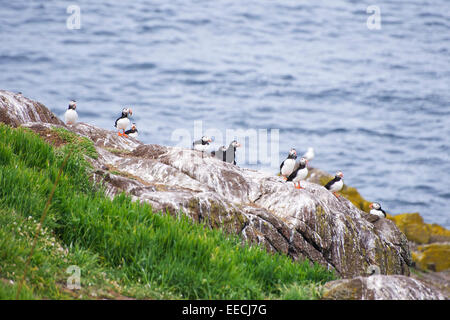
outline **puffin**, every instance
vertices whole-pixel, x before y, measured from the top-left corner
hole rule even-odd
[[[230,144],[228,148],[225,153],[224,161],[228,162],[229,163],[233,163],[235,166],[236,164],[236,158],[235,156],[236,148],[241,147],[241,144],[239,143],[235,140],[233,140]]]
[[[315,148],[309,147],[306,152],[303,156],[303,157],[309,161],[310,161],[314,158],[315,154],[314,149]]]
[[[221,160],[222,161],[226,161],[226,150],[227,150],[226,146],[221,146],[217,151],[213,151],[211,152],[211,156]]]
[[[131,108],[125,108],[122,110],[122,114],[115,122],[115,127],[120,131],[118,131],[118,135],[121,136],[128,137],[125,133],[125,131],[130,123],[130,121],[128,118],[129,115],[132,115],[132,111]],[[122,132],[121,134],[120,130],[122,130]]]
[[[332,192],[338,199],[339,197],[339,195],[335,192],[342,190],[344,184],[343,179],[344,174],[340,171],[339,171],[337,172],[336,173],[334,179],[330,180],[324,187]]]
[[[129,135],[128,136],[136,139],[138,136],[138,131],[135,123],[133,123],[131,127],[131,129],[130,129],[126,131],[125,130],[125,135]]]
[[[281,163],[280,168],[280,175],[286,180],[289,175],[294,171],[296,164],[297,154],[295,149],[291,148],[289,152],[288,157]]]
[[[76,111],[76,102],[75,100],[71,100],[69,103],[69,105],[67,111],[66,111],[64,116],[66,124],[68,125],[72,125],[76,123],[78,118],[78,115]]]
[[[305,189],[300,186],[300,181],[305,179],[306,178],[308,174],[308,170],[307,165],[308,161],[306,158],[302,157],[299,162],[299,166],[291,173],[287,179],[287,181],[291,181],[294,182],[294,185],[296,189]]]
[[[207,151],[212,140],[211,138],[207,136],[203,136],[202,138],[193,142],[193,149],[196,150],[201,151],[202,153],[202,158],[205,151]]]
[[[385,218],[386,216],[386,212],[382,209],[380,204],[376,202],[369,204],[370,212],[370,214],[376,215]]]

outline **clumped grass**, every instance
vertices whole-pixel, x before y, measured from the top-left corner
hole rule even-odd
[[[130,151],[122,149],[112,148],[106,147],[108,148],[104,148],[108,151],[114,154],[120,155],[124,156],[122,155],[127,155],[131,153]]]
[[[0,279],[0,300],[11,300],[16,298],[17,289],[18,285],[13,282],[12,280],[8,281],[3,280],[2,282]],[[32,300],[36,299],[36,296],[32,293],[30,289],[26,288],[22,288],[22,290],[19,297],[20,300]]]
[[[96,159],[98,158],[98,154],[95,148],[93,142],[89,138],[80,136],[74,133],[63,128],[56,127],[52,129],[62,140],[68,144],[65,148],[72,148],[74,152],[82,153],[86,155],[91,158]]]
[[[312,283],[300,285],[297,283],[286,285],[282,285],[280,288],[280,296],[275,298],[285,300],[308,300],[321,299],[323,295],[323,290],[321,285],[313,282]]]
[[[140,298],[187,299],[216,299],[313,298],[317,297],[310,288],[312,283],[319,284],[334,279],[334,275],[319,265],[312,265],[308,262],[293,262],[284,255],[268,253],[260,247],[244,244],[237,236],[224,233],[193,222],[182,214],[178,218],[152,211],[151,205],[132,201],[130,197],[122,194],[111,200],[104,192],[89,181],[89,167],[80,152],[74,152],[70,158],[56,191],[44,226],[50,240],[43,236],[33,259],[27,283],[34,297],[59,298],[74,298],[61,288],[67,276],[63,271],[71,264],[78,265],[82,269],[83,290],[88,290],[90,286],[114,294],[122,294]],[[0,242],[0,278],[14,279],[12,272],[20,273],[30,245],[29,232],[21,234],[22,226],[33,229],[41,214],[67,149],[56,150],[29,131],[0,125],[0,205],[2,209],[0,216]],[[47,248],[46,240],[53,242],[52,248]],[[61,131],[70,142],[71,134]],[[87,292],[82,297],[91,297]],[[1,292],[9,291],[3,287]]]
[[[43,298],[60,299],[69,299],[79,297],[83,295],[87,297],[102,296],[108,297],[108,292],[114,292],[114,280],[102,275],[108,271],[114,275],[114,271],[100,267],[100,256],[80,247],[69,247],[62,245],[49,229],[44,228],[39,235],[36,249],[32,258],[27,280],[27,286],[23,287],[20,298],[27,299],[39,299]],[[17,285],[23,274],[26,260],[30,252],[32,243],[37,227],[38,222],[31,216],[25,217],[13,211],[8,211],[1,209],[0,215],[0,299],[16,299]],[[82,289],[74,292],[65,290],[67,279],[70,275],[66,273],[67,268],[72,265],[83,266]]]

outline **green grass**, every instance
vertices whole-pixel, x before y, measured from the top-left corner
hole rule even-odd
[[[93,142],[87,137],[82,137],[72,132],[62,128],[55,127],[51,129],[65,142],[69,145],[67,146],[75,152],[81,153],[86,155],[91,158],[95,159],[99,158]]]
[[[320,297],[314,288],[322,283],[334,279],[334,275],[319,265],[311,265],[307,262],[294,262],[284,255],[268,253],[260,247],[243,244],[240,238],[193,222],[182,214],[179,218],[153,211],[150,205],[131,201],[130,197],[123,194],[111,199],[105,195],[101,187],[95,186],[89,181],[90,168],[83,156],[93,155],[90,148],[72,146],[79,143],[78,138],[71,137],[72,133],[60,132],[67,144],[57,149],[50,146],[33,133],[23,129],[13,129],[0,123],[0,242],[0,285],[0,298],[13,298],[14,288],[10,281],[16,283],[23,273],[23,265],[31,246],[31,238],[66,152],[72,148],[76,151],[70,157],[55,194],[44,225],[46,233],[40,236],[38,246],[30,266],[23,298],[50,298],[54,299],[87,298],[122,295],[140,298],[167,299],[304,299]],[[68,275],[65,271],[69,265],[78,265],[81,269],[82,290],[73,292],[64,288]]]

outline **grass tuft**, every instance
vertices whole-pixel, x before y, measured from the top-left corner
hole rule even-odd
[[[84,154],[89,157],[93,159],[98,159],[98,154],[95,148],[94,144],[89,138],[80,136],[74,133],[63,128],[55,127],[51,129],[66,143],[65,148],[69,148],[73,149],[73,151]]]

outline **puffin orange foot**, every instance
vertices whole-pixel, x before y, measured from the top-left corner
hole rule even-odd
[[[130,137],[126,134],[122,134],[122,136],[127,138]]]
[[[118,136],[122,136],[123,134],[119,132],[118,131]]]

